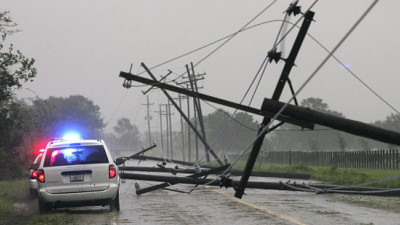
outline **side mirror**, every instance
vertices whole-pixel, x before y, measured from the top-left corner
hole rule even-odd
[[[126,160],[125,159],[121,157],[122,158],[117,158],[115,161],[116,165],[122,165]]]

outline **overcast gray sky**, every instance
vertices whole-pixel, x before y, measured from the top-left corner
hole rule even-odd
[[[34,97],[34,92],[41,98],[68,96],[78,94],[85,96],[100,106],[105,122],[109,123],[108,131],[120,117],[127,117],[144,131],[146,122],[144,118],[146,97],[140,93],[146,87],[126,89],[122,87],[123,79],[118,77],[120,71],[129,71],[130,64],[133,63],[132,73],[141,73],[140,62],[151,67],[237,31],[273,1],[249,0],[191,0],[150,0],[146,1],[66,0],[0,0],[0,9],[10,11],[21,32],[8,39],[27,56],[35,58],[38,75],[34,82],[28,84],[16,95],[22,98]],[[399,88],[400,80],[398,73],[400,69],[399,57],[400,17],[398,13],[400,1],[386,0],[378,2],[376,6],[335,55],[349,66],[352,71],[396,108],[400,108]],[[207,73],[201,92],[236,102],[240,101],[266,54],[271,49],[281,22],[271,22],[239,34],[214,54],[196,67],[196,72]],[[332,109],[343,113],[347,118],[368,122],[382,120],[393,111],[362,85],[336,62],[331,59],[297,98],[321,97]],[[364,0],[336,0],[332,1],[319,1],[312,9],[316,14],[308,32],[331,50],[372,2]],[[326,52],[311,39],[307,37],[296,61],[297,66],[292,70],[291,77],[295,89],[299,88],[326,56]],[[269,65],[252,105],[259,108],[264,97],[271,97],[284,62]],[[201,51],[157,68],[153,72],[159,76],[166,74],[168,69],[172,70],[174,78],[185,71],[185,64],[198,61],[219,45],[214,45]],[[291,1],[280,0],[251,24],[283,19],[283,12]],[[158,110],[158,104],[167,102],[160,91],[150,93],[151,110]],[[298,29],[293,29],[285,43],[285,53],[289,51]],[[304,11],[313,3],[309,0],[299,0]],[[153,128],[159,125],[158,116],[154,113],[152,123]],[[289,99],[289,90],[286,86],[282,101]],[[215,110],[203,104],[205,114]],[[298,17],[291,18],[292,22],[297,21]]]

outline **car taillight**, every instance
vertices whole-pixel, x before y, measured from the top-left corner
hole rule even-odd
[[[43,169],[39,169],[37,172],[37,180],[42,183],[46,182],[45,181],[45,176],[44,171]]]
[[[116,175],[116,167],[113,165],[109,165],[109,178],[114,178]]]
[[[36,179],[37,175],[38,171],[37,173],[37,170],[33,170],[31,174],[31,179]]]

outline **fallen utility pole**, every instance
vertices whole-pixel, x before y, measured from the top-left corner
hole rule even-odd
[[[171,162],[177,164],[189,166],[193,166],[194,164],[194,163],[183,161],[171,159],[166,159],[157,157],[149,156],[139,155],[135,155],[130,158],[130,159],[145,160],[151,160],[163,162],[166,160],[169,162]],[[212,167],[203,166],[202,167],[206,168],[210,168]]]
[[[144,156],[140,154],[144,154],[146,152],[158,146],[153,142],[153,145],[147,148],[143,149],[143,150],[136,153],[130,156],[126,157],[120,157],[116,159],[121,159],[125,161],[127,160],[134,159],[137,157],[139,157],[139,158]]]
[[[332,128],[338,130],[359,136],[391,144],[400,145],[400,133],[394,131],[388,130],[374,126],[369,124],[332,115],[301,107],[292,105],[287,105],[285,109],[282,112],[282,114],[295,119]],[[268,111],[272,113],[276,113],[286,104],[281,102],[265,98],[262,105],[262,110]]]
[[[309,192],[313,192],[317,194],[330,193],[355,194],[371,195],[382,196],[400,196],[400,189],[375,188],[350,186],[351,187],[339,186],[335,185],[317,184],[304,184],[276,182],[255,182],[249,181],[246,187],[249,188],[259,189],[278,190],[296,191]],[[120,175],[122,179],[145,180],[148,181],[167,182],[171,184],[175,184],[179,183],[183,184],[204,185],[226,187],[226,183],[221,182],[221,180],[217,179],[202,179],[191,177],[163,176],[141,174],[127,173],[123,173]],[[231,180],[229,181],[230,186],[236,188],[240,181]]]
[[[196,169],[179,169],[164,167],[149,167],[127,166],[119,166],[119,170],[125,172],[131,171],[134,172],[151,172],[170,173],[175,175],[178,174],[192,174],[196,173]],[[256,171],[252,171],[252,172],[251,176],[264,177],[289,178],[287,179],[300,179],[307,180],[311,178],[311,174],[299,173],[274,172]],[[243,171],[237,170],[230,170],[230,174],[234,176],[241,176],[243,173]],[[207,171],[210,169],[206,169],[203,171]]]
[[[270,118],[274,118],[275,114],[255,108],[244,105],[239,104],[212,96],[204,94],[198,92],[194,92],[186,89],[152,80],[135,75],[121,71],[119,76],[126,79],[128,81],[136,81],[141,83],[151,85],[163,89],[186,95],[192,97],[196,97],[203,100],[215,103],[247,112],[258,115]],[[278,116],[277,120],[281,121],[295,125],[312,130],[315,126],[313,124],[293,119],[286,116]]]
[[[186,177],[192,179],[201,177],[206,176],[210,174],[215,174],[221,172],[225,170],[231,166],[231,164],[228,164],[217,168],[215,168],[205,171],[198,172]],[[152,186],[142,189],[136,190],[136,194],[138,195],[163,188],[179,183],[180,182],[172,182],[174,181],[165,180],[165,182],[164,183]],[[121,176],[122,174],[121,178],[124,178],[124,175],[122,175],[126,173],[122,173]]]

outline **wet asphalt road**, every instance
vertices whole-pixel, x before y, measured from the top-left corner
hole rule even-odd
[[[109,212],[108,207],[91,207],[62,209],[58,210],[68,213],[81,224],[212,224],[317,224],[400,224],[400,203],[387,207],[386,201],[399,202],[399,198],[372,197],[377,201],[382,201],[381,207],[369,207],[356,204],[365,198],[365,196],[323,195],[317,195],[313,193],[267,190],[246,189],[246,194],[242,200],[233,197],[235,190],[215,187],[205,187],[197,189],[189,194],[164,190],[160,190],[136,196],[134,183],[138,182],[142,188],[156,183],[145,181],[138,181],[126,180],[120,187],[121,212]],[[186,185],[178,185],[173,188],[179,191],[187,191],[191,188]],[[266,178],[254,178],[258,181],[279,181],[282,179]],[[345,200],[352,199],[352,204]]]

